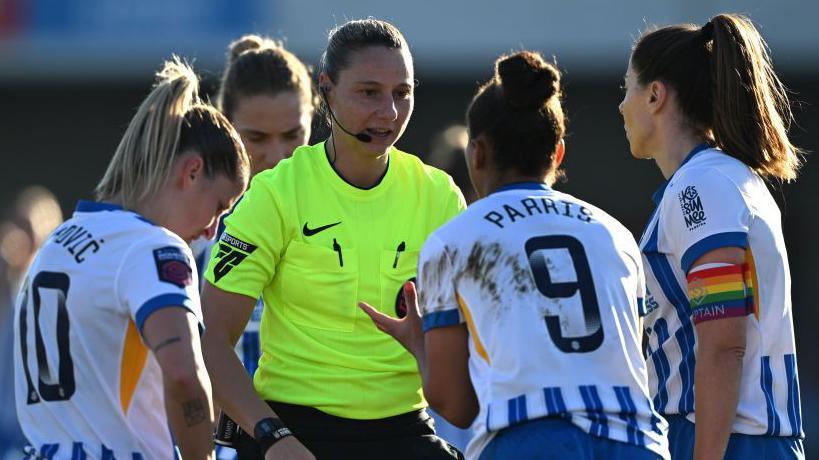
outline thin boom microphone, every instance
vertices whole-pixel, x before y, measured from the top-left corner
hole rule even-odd
[[[368,143],[372,141],[372,137],[364,132],[358,133],[353,133],[347,130],[338,120],[335,116],[330,106],[326,96],[326,89],[322,87],[320,90],[321,94],[331,118],[334,123],[345,133],[351,136],[364,143]]]

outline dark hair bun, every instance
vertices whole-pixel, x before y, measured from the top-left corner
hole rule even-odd
[[[554,66],[546,62],[539,53],[530,51],[522,51],[512,55],[499,58],[496,62],[495,76],[502,90],[502,96],[513,109],[533,109],[540,108],[552,97],[560,92],[560,74]]]
[[[232,42],[229,47],[228,56],[228,60],[230,64],[234,63],[243,53],[247,51],[261,49],[265,44],[265,39],[257,35],[246,35]]]

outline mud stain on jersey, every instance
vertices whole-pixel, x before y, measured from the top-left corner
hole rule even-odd
[[[534,289],[534,281],[529,268],[521,265],[519,255],[505,253],[501,244],[497,242],[489,243],[475,242],[470,251],[465,264],[463,272],[459,274],[458,279],[467,279],[477,283],[482,292],[486,293],[497,309],[501,310],[509,307],[521,295],[529,292]]]
[[[418,288],[419,304],[436,307],[439,306],[447,305],[447,289],[440,289],[445,283],[453,283],[452,262],[457,259],[458,253],[458,249],[451,249],[447,247],[437,258],[431,259],[426,261],[421,268]],[[434,295],[434,302],[431,302],[430,295]],[[425,286],[436,286],[434,290]],[[454,302],[452,298],[449,303]]]
[[[536,289],[530,268],[520,262],[520,255],[505,253],[501,244],[497,242],[475,242],[468,251],[459,253],[457,249],[448,248],[437,257],[426,261],[421,268],[421,277],[419,287],[419,304],[434,307],[453,304],[454,300],[448,297],[464,283],[475,283],[497,313],[516,304],[522,296]]]
[[[498,289],[497,280],[495,269],[499,264],[502,253],[501,247],[499,243],[492,243],[488,245],[484,245],[477,241],[473,246],[468,256],[464,270],[461,276],[475,281],[480,287],[482,292],[488,294],[493,302],[500,302],[501,298]]]

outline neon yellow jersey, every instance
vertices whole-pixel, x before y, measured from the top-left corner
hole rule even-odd
[[[255,390],[266,400],[310,406],[336,416],[357,419],[385,418],[425,407],[415,360],[393,339],[377,329],[356,303],[362,300],[395,317],[401,284],[416,276],[418,254],[427,236],[465,208],[465,200],[448,174],[422,163],[418,158],[393,148],[389,153],[389,165],[381,182],[366,191],[349,184],[334,171],[325,154],[324,143],[297,148],[292,158],[280,162],[275,169],[258,174],[234,211],[225,220],[226,229],[214,249],[205,276],[209,282],[226,291],[265,300],[260,331],[262,354],[254,379]]]

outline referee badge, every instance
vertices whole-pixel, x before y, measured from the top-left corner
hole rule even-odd
[[[404,297],[403,292],[403,288],[406,282],[410,281],[416,284],[416,277],[413,277],[402,283],[400,287],[399,287],[395,302],[395,313],[398,318],[404,318],[407,313],[407,306]]]
[[[217,282],[245,259],[249,255],[256,250],[257,246],[253,245],[225,232],[220,237],[218,244],[218,251],[216,256],[219,260],[213,269],[214,277],[214,281]]]

